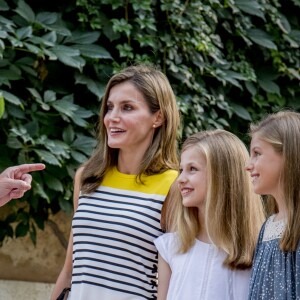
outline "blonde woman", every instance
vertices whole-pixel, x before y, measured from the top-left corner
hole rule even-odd
[[[175,96],[165,75],[155,68],[143,65],[126,68],[112,77],[108,83],[102,103],[99,121],[98,147],[93,155],[76,174],[74,190],[74,205],[75,211],[65,264],[59,276],[51,299],[56,299],[62,290],[71,287],[68,300],[103,300],[156,299],[156,290],[157,254],[153,240],[162,233],[160,225],[161,208],[171,185],[178,175],[177,134],[180,122]]]
[[[166,221],[167,229],[173,232],[167,233],[155,240],[155,244],[159,252],[158,283],[158,300],[170,299],[175,300],[192,300],[196,299],[207,300],[215,299],[234,300],[242,300],[247,298],[252,260],[258,233],[264,219],[263,207],[259,197],[251,191],[250,177],[245,171],[245,164],[249,157],[246,147],[236,136],[229,132],[222,130],[213,130],[196,133],[190,137],[184,142],[181,155],[180,172],[177,182],[172,188],[171,201],[168,208]]]
[[[251,126],[250,133],[252,137],[251,144],[251,158],[247,165],[247,170],[250,172],[255,193],[267,196],[266,203],[271,209],[270,216],[262,227],[256,249],[251,278],[249,300],[267,300],[271,299],[290,300],[300,299],[300,186],[299,182],[300,176],[300,114],[292,111],[284,111],[269,115],[258,123]]]

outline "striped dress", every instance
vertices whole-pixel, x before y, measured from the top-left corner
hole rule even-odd
[[[100,187],[93,194],[85,195],[80,195],[78,208],[74,216],[72,225],[73,233],[73,264],[72,285],[68,300],[111,300],[156,299],[157,252],[153,240],[162,234],[160,226],[160,217],[162,205],[171,185],[177,176],[177,172],[172,169],[161,174],[142,177],[145,184],[137,184],[135,175],[122,174],[114,168],[105,175]]]

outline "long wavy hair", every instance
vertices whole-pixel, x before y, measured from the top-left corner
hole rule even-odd
[[[274,114],[267,115],[264,119],[257,123],[250,126],[250,135],[251,137],[255,136],[263,140],[272,145],[273,149],[283,157],[283,169],[280,178],[280,184],[283,189],[283,194],[285,198],[285,202],[287,213],[287,223],[286,228],[280,241],[280,248],[284,251],[295,251],[299,242],[300,236],[300,186],[299,182],[300,176],[300,165],[299,161],[300,153],[300,114],[292,111],[281,111]],[[278,212],[276,201],[273,196],[268,195],[266,200],[269,214],[273,214]]]
[[[184,253],[191,248],[200,232],[202,226],[204,226],[212,243],[227,253],[224,265],[232,269],[245,269],[251,267],[254,251],[258,236],[259,231],[264,220],[264,210],[260,196],[256,195],[252,190],[250,177],[245,168],[246,161],[250,158],[248,152],[245,146],[240,139],[228,131],[217,129],[218,130],[205,131],[197,133],[187,138],[182,147],[182,153],[192,147],[197,151],[201,152],[206,158],[207,182],[207,193],[205,205],[204,221],[200,222],[198,215],[198,209],[193,207],[186,207],[182,205],[182,198],[179,189],[174,182],[169,197],[168,207],[164,212],[166,215],[166,227],[167,231],[177,231],[180,242],[180,247],[179,252]]]
[[[83,165],[84,169],[82,173],[81,180],[82,191],[85,193],[92,193],[100,184],[106,172],[112,167],[117,165],[118,153],[118,149],[108,148],[107,139],[107,132],[103,121],[107,111],[107,101],[112,87],[125,82],[129,82],[135,86],[142,94],[150,110],[153,114],[158,111],[162,113],[163,121],[162,126],[155,128],[154,134],[152,142],[143,157],[137,176],[137,180],[141,182],[141,174],[150,175],[163,172],[169,169],[178,169],[178,161],[177,140],[180,123],[179,111],[174,93],[166,76],[160,71],[153,66],[140,64],[142,65],[131,66],[126,68],[113,76],[108,82],[101,106],[98,127],[98,144],[93,154],[87,162]]]

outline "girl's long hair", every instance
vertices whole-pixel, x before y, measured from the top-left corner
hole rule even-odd
[[[180,118],[175,95],[166,76],[160,71],[152,66],[143,64],[129,67],[114,75],[108,82],[101,106],[98,129],[98,144],[96,149],[91,157],[84,165],[84,171],[81,178],[82,190],[85,193],[91,193],[99,186],[106,172],[112,167],[117,165],[118,153],[118,149],[113,149],[107,146],[107,133],[103,122],[105,114],[107,113],[107,102],[111,88],[123,82],[130,82],[142,93],[151,112],[154,113],[160,110],[163,118],[163,124],[155,130],[152,142],[146,152],[141,163],[137,179],[141,181],[141,174],[150,175],[163,172],[169,169],[178,169],[178,163],[177,140],[180,123]]]
[[[267,116],[257,124],[252,124],[250,128],[250,136],[255,136],[271,144],[275,151],[283,156],[283,169],[280,178],[280,184],[282,187],[287,213],[287,223],[286,228],[280,241],[280,248],[284,251],[295,251],[299,242],[300,236],[300,186],[299,182],[300,176],[300,165],[299,161],[300,155],[300,113],[289,111],[281,111],[274,114],[271,114]],[[266,200],[267,206],[270,214],[278,213],[278,209],[274,197],[269,195]]]
[[[252,188],[249,174],[245,169],[245,165],[249,157],[248,151],[240,139],[228,131],[218,129],[216,130],[199,132],[187,138],[183,145],[182,152],[189,148],[194,147],[196,151],[201,151],[206,158],[207,167],[207,195],[205,205],[205,216],[204,225],[198,218],[198,208],[184,207],[182,204],[182,198],[178,189],[176,183],[172,186],[169,197],[169,202],[166,211],[166,229],[169,231],[174,231],[178,232],[180,243],[180,252],[186,252],[191,248],[200,232],[200,226],[205,226],[210,239],[213,244],[227,253],[224,264],[231,269],[242,269],[249,268],[252,264],[253,255],[258,236],[259,231],[264,220],[264,211],[260,197],[252,192]]]

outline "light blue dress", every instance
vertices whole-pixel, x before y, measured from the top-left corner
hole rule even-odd
[[[272,215],[265,223],[262,227],[255,253],[250,285],[248,300],[293,300],[300,299],[300,242],[295,252],[284,252],[280,250],[279,245],[280,239],[285,228],[285,221],[274,221],[275,215]]]

